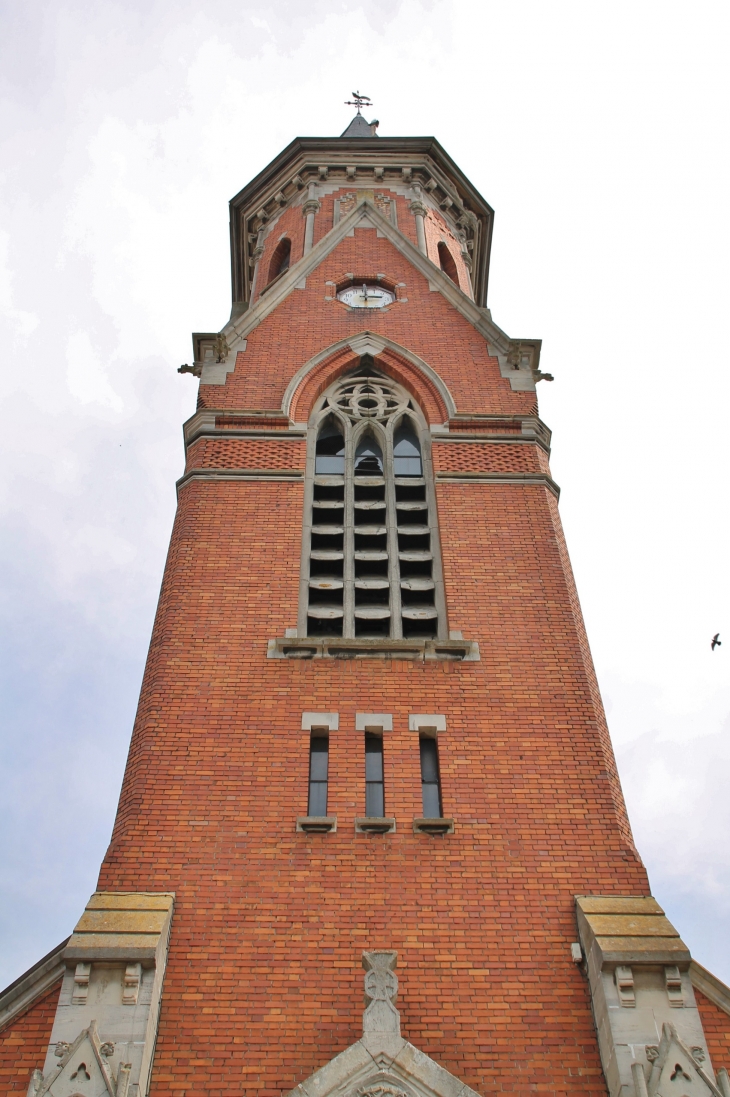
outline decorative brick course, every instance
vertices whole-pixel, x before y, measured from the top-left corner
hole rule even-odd
[[[260,439],[209,438],[197,440],[188,448],[186,471],[195,468],[232,468],[267,469],[304,469],[306,453],[306,445],[303,439]]]
[[[488,433],[503,433],[520,435],[522,431],[521,421],[478,419],[471,420],[452,420],[449,427],[450,432],[455,433],[463,432]]]
[[[438,472],[538,472],[543,471],[538,458],[536,445],[522,444],[503,445],[484,443],[433,443],[433,454],[434,470]]]
[[[217,429],[231,429],[246,430],[250,429],[269,430],[286,430],[290,427],[288,419],[281,417],[271,418],[247,416],[224,416],[216,418],[215,424]]]

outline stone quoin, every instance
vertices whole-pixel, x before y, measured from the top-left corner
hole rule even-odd
[[[491,1094],[638,1097],[730,1097],[730,990],[695,961],[654,897],[633,841],[559,517],[559,489],[549,472],[550,432],[539,416],[540,340],[504,334],[486,306],[494,212],[435,139],[381,137],[359,112],[341,138],[297,138],[231,201],[232,309],[222,331],[193,334],[193,361],[179,369],[199,380],[197,410],[183,427],[187,458],[114,831],[95,891],[68,939],[0,995],[1,1091],[42,1097],[486,1097]]]

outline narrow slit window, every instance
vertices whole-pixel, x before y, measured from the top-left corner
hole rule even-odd
[[[435,738],[420,736],[420,753],[423,817],[427,819],[442,818],[442,811],[437,742]]]
[[[329,739],[328,735],[312,734],[310,742],[310,759],[309,782],[308,815],[312,817],[325,817],[327,813],[328,769]]]
[[[383,747],[383,737],[373,734],[365,734],[366,802],[365,814],[369,818],[384,818]]]
[[[438,249],[439,263],[442,271],[458,286],[459,282],[456,264],[450,251],[446,244],[443,241],[438,244]]]
[[[291,241],[288,237],[284,237],[278,244],[274,252],[269,266],[268,279],[268,283],[289,269],[291,254]]]

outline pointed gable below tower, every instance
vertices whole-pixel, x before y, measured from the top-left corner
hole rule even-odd
[[[363,1037],[293,1089],[287,1097],[416,1097],[479,1097],[478,1093],[400,1036],[400,1016],[394,1004],[398,989],[398,980],[395,971],[398,953],[393,950],[363,952],[363,965],[366,970],[364,993],[370,1002],[363,1015]]]
[[[201,372],[201,406],[280,408],[289,382],[305,361],[349,334],[352,338],[366,329],[384,332],[427,362],[452,391],[458,410],[505,414],[530,412],[534,405],[535,382],[539,375],[539,340],[512,341],[471,298],[413,244],[397,225],[388,219],[366,196],[307,253],[297,261],[242,315],[228,323],[218,337],[226,353],[216,353],[212,335],[207,351],[197,350],[196,368]],[[386,309],[349,309],[336,295],[343,287],[366,277],[374,282],[379,276],[396,298]],[[474,395],[474,367],[489,380],[489,405],[468,406]],[[277,355],[272,362],[269,347],[277,344]],[[226,386],[225,394],[208,386]]]
[[[120,1064],[118,1078],[114,1078],[107,1060],[114,1050],[114,1044],[101,1044],[96,1029],[96,1024],[93,1020],[89,1027],[81,1032],[70,1047],[59,1046],[56,1053],[61,1052],[60,1064],[44,1081],[39,1071],[31,1082],[29,1097],[73,1097],[80,1093],[84,1097],[125,1097],[129,1078],[129,1064]]]
[[[398,1036],[376,1035],[365,1036],[333,1059],[290,1092],[289,1097],[402,1097],[480,1097],[474,1090],[407,1041]]]

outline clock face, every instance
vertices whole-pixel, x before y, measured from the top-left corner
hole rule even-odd
[[[392,303],[395,299],[394,294],[378,285],[363,284],[359,286],[352,286],[338,293],[338,300],[353,308],[381,308]]]

